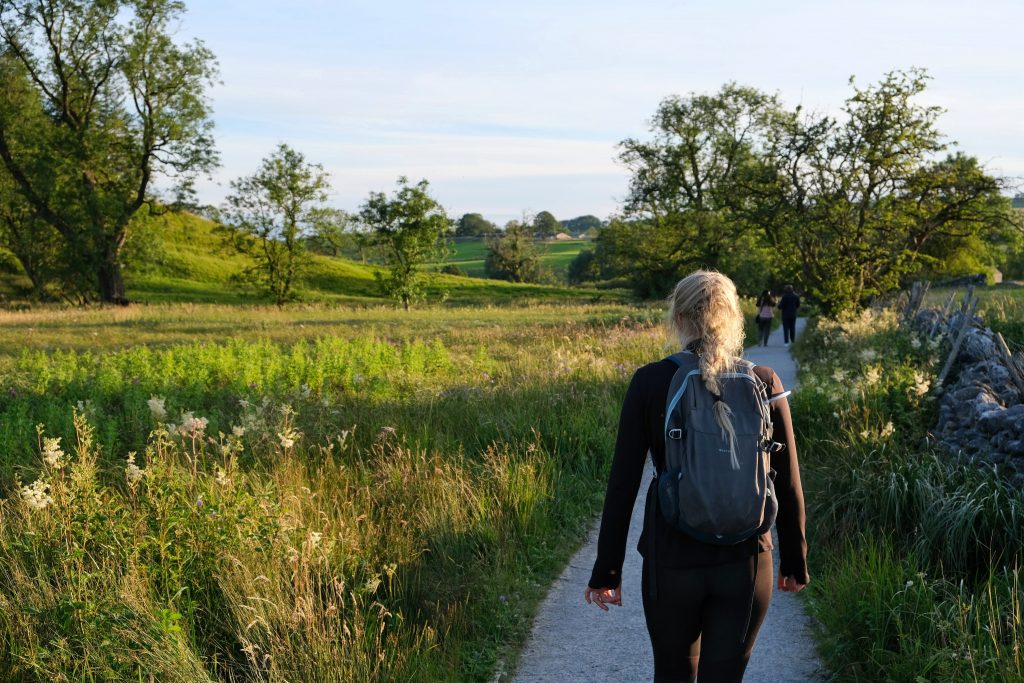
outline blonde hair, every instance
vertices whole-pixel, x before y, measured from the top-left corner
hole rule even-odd
[[[713,271],[697,270],[679,281],[668,298],[670,327],[677,334],[682,349],[695,344],[701,379],[710,393],[718,398],[721,391],[718,377],[732,368],[734,361],[742,352],[745,333],[744,319],[735,285],[726,275]],[[735,458],[735,434],[730,416],[732,412],[724,401],[718,400],[715,404],[716,420],[729,439],[730,447]]]

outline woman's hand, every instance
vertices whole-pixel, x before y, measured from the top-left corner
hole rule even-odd
[[[621,581],[619,585],[616,589],[602,588],[604,589],[595,589],[588,586],[585,591],[584,597],[587,604],[595,603],[600,608],[605,611],[609,611],[607,605],[611,604],[622,607],[621,594]]]
[[[804,588],[806,584],[798,583],[793,576],[782,576],[780,575],[778,579],[778,588],[785,592],[798,592]]]

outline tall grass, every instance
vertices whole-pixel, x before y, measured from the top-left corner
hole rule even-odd
[[[838,681],[1019,681],[1024,679],[1021,568],[1024,563],[1024,492],[1012,487],[999,471],[959,462],[948,453],[931,450],[924,438],[935,419],[934,379],[944,346],[897,328],[893,314],[866,312],[862,317],[843,321],[821,321],[797,343],[802,379],[793,404],[809,505],[809,530],[816,577],[810,592],[811,611],[823,625],[821,644],[827,663]]]
[[[499,655],[517,650],[543,589],[583,538],[582,530],[598,506],[617,412],[631,369],[664,351],[661,322],[566,310],[560,323],[528,311],[504,311],[503,325],[453,317],[442,337],[419,336],[409,322],[337,335],[267,340],[179,343],[169,329],[161,346],[113,346],[106,352],[26,351],[7,360],[0,404],[0,445],[6,454],[0,476],[0,680],[335,681],[487,681]],[[42,316],[33,325],[60,325]]]

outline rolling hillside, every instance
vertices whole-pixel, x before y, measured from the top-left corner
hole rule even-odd
[[[150,218],[143,229],[152,231],[152,248],[146,250],[146,262],[130,261],[126,274],[129,298],[142,302],[265,303],[267,299],[249,288],[237,285],[231,278],[247,266],[246,259],[223,248],[211,221],[189,213],[170,213]],[[625,297],[623,292],[585,290],[556,286],[528,285],[434,273],[428,288],[428,299],[433,302],[444,301],[463,304],[516,302],[521,301],[616,301]],[[373,275],[380,268],[340,258],[311,255],[312,265],[295,290],[301,301],[331,303],[335,302],[364,303],[379,302],[382,298]],[[26,278],[17,274],[17,268],[9,254],[0,254],[0,297],[16,300],[25,297]],[[580,242],[554,245],[547,258],[553,271],[561,261],[566,265],[579,249]],[[483,245],[479,244],[479,263],[482,276]],[[468,263],[477,257],[470,251],[464,255]]]

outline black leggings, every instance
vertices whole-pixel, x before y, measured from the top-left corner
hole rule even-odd
[[[772,553],[758,553],[753,607],[747,624],[755,559],[729,564],[682,569],[657,568],[658,598],[652,601],[644,590],[643,602],[648,630],[653,646],[656,683],[691,683],[695,681],[700,663],[700,683],[737,683],[741,681],[758,632],[767,612],[773,585]]]
[[[772,319],[770,318],[765,321],[758,323],[759,333],[759,340],[761,345],[767,346],[772,328]]]

